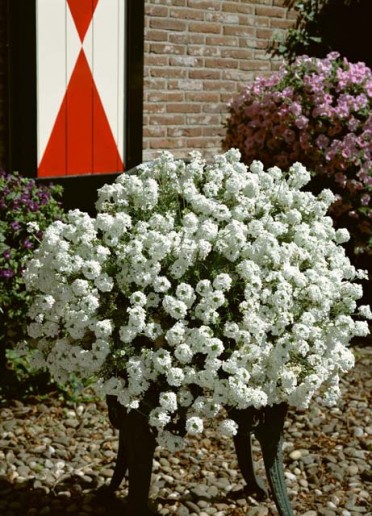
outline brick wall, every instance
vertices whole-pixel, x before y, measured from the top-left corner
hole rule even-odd
[[[199,149],[208,157],[220,151],[228,100],[239,92],[244,84],[252,80],[258,74],[266,74],[278,67],[278,61],[271,59],[266,50],[274,31],[283,31],[293,24],[294,16],[283,5],[285,0],[145,0],[145,50],[143,160],[153,159],[159,150],[169,150],[179,157],[186,157],[190,150]]]

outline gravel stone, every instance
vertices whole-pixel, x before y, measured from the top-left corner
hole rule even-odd
[[[109,483],[112,476],[118,444],[118,434],[109,424],[106,405],[102,401],[81,403],[65,401],[51,396],[49,400],[13,401],[0,400],[0,516],[78,516],[123,514],[123,504],[128,492],[128,484],[124,479],[111,508],[95,496],[96,489]],[[304,516],[353,516],[370,514],[371,498],[370,450],[372,445],[372,422],[369,397],[371,391],[372,349],[367,347],[355,348],[356,367],[341,380],[342,397],[338,407],[329,410],[314,400],[307,410],[289,411],[285,427],[283,450],[286,480],[294,514]],[[238,467],[232,439],[218,437],[212,428],[208,428],[203,436],[188,438],[185,450],[172,454],[157,447],[155,452],[151,490],[151,498],[160,515],[191,516],[266,516],[277,513],[272,498],[260,501],[244,496],[244,481]],[[267,483],[260,448],[254,439],[253,452],[257,474]]]

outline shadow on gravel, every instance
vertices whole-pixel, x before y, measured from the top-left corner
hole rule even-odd
[[[65,516],[67,514],[83,516],[94,515],[128,516],[125,509],[126,505],[124,500],[119,498],[113,497],[107,498],[96,493],[93,488],[90,492],[82,492],[84,485],[80,478],[78,484],[76,479],[72,477],[58,484],[58,489],[52,490],[48,493],[42,488],[35,488],[33,479],[20,483],[12,483],[4,477],[0,478],[0,516],[41,516],[45,515],[56,516]]]
[[[104,516],[131,516],[126,509],[125,498],[109,496],[93,488],[84,492],[85,487],[84,482],[81,478],[72,476],[60,483],[48,493],[42,488],[34,488],[34,478],[21,483],[12,483],[4,477],[0,477],[0,516],[64,516],[68,515],[79,516],[99,515]],[[231,493],[228,497],[217,501],[233,501],[248,496],[244,489],[240,489]],[[174,499],[159,498],[158,502],[169,504],[176,503]],[[156,503],[150,501],[150,514],[156,515]]]

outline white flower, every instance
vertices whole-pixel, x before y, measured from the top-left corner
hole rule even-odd
[[[230,419],[225,419],[219,424],[218,429],[220,435],[226,436],[228,437],[232,437],[236,435],[238,430],[238,426],[236,422]]]
[[[193,355],[193,354],[192,350],[188,344],[184,343],[180,343],[180,344],[176,346],[174,353],[176,358],[183,364],[186,364],[191,362]]]
[[[160,349],[154,353],[153,360],[153,362],[155,369],[161,373],[166,373],[169,369],[170,368],[172,363],[172,359],[170,353],[166,350]]]
[[[174,386],[179,387],[181,386],[185,377],[185,375],[181,367],[171,367],[168,371],[166,375],[167,377],[167,381],[170,386]]]
[[[176,346],[180,344],[184,341],[186,333],[186,328],[185,324],[181,321],[179,321],[171,327],[166,333],[165,337],[168,343],[172,346]]]
[[[95,278],[94,283],[97,288],[103,292],[109,292],[113,289],[114,283],[113,279],[105,273],[104,273],[99,276]]]
[[[170,432],[165,430],[158,433],[157,438],[156,438],[159,445],[170,451],[171,453],[182,450],[185,446],[185,442],[183,438],[179,436],[175,435]]]
[[[274,167],[265,171],[262,162],[254,161],[248,169],[241,161],[239,151],[232,149],[206,166],[199,153],[191,153],[190,163],[175,159],[169,151],[138,167],[135,175],[120,174],[113,185],[106,185],[98,191],[97,216],[93,218],[77,210],[67,213],[67,222],[57,221],[46,230],[40,246],[29,261],[24,276],[30,299],[28,332],[32,336],[27,345],[34,354],[33,364],[47,367],[54,378],[66,383],[73,373],[80,380],[90,379],[102,395],[112,394],[129,410],[142,410],[144,402],[153,398],[149,421],[158,431],[158,443],[174,450],[181,449],[182,439],[169,431],[187,410],[186,431],[196,435],[203,431],[203,420],[216,418],[221,409],[261,408],[284,402],[299,408],[308,406],[313,396],[323,391],[327,403],[333,403],[339,395],[339,376],[353,367],[354,357],[348,346],[351,338],[368,334],[367,319],[372,317],[369,306],[357,307],[357,300],[362,297],[362,288],[356,282],[368,274],[353,267],[340,244],[349,238],[345,229],[334,229],[326,208],[333,202],[333,194],[325,189],[318,197],[300,189],[309,179],[309,172],[297,162],[287,171]],[[238,428],[233,420],[224,420],[219,429],[225,435],[234,436]]]
[[[232,284],[232,280],[231,276],[225,273],[222,273],[217,275],[215,279],[213,281],[213,287],[217,290],[226,291],[230,290]]]
[[[98,261],[92,260],[87,260],[83,265],[83,273],[85,277],[89,280],[90,279],[94,279],[98,278],[101,272],[101,265]]]
[[[372,319],[372,314],[370,306],[366,305],[362,305],[358,308],[359,314],[363,317],[364,317],[367,319]]]
[[[176,319],[184,319],[186,315],[187,311],[187,304],[182,301],[171,296],[165,296],[163,300],[163,307],[168,314],[172,317]]]
[[[27,232],[30,233],[35,233],[41,230],[38,223],[34,221],[31,222],[27,222]]]
[[[149,422],[150,426],[154,426],[158,429],[162,429],[170,422],[171,418],[168,412],[164,409],[159,407],[152,410],[149,415]]]
[[[143,292],[139,291],[135,291],[130,297],[130,301],[133,305],[137,305],[141,307],[143,307],[146,305],[147,299],[146,295]]]
[[[194,417],[189,417],[186,421],[186,431],[191,435],[195,435],[199,434],[203,432],[203,420],[196,416],[192,416]]]
[[[340,244],[345,242],[349,241],[350,237],[350,235],[347,229],[345,228],[341,228],[337,230],[335,235],[336,239],[336,242]]]
[[[291,168],[290,166],[289,173],[288,184],[295,188],[300,188],[305,185],[310,181],[311,177],[310,173],[306,169],[301,163],[295,162]]]
[[[97,338],[105,338],[109,337],[112,333],[114,328],[113,325],[112,321],[108,319],[104,319],[106,320],[97,321],[93,324],[92,329],[94,332]]]
[[[164,392],[160,393],[159,400],[160,406],[164,408],[167,411],[171,413],[176,411],[177,409],[177,394],[171,391],[167,391],[169,392]]]
[[[176,290],[176,294],[177,298],[184,302],[187,306],[189,308],[190,308],[196,298],[193,287],[190,285],[185,283],[181,283],[177,286]]]
[[[171,285],[170,281],[165,277],[158,276],[155,280],[153,284],[153,285],[155,292],[160,293],[166,292],[170,289]]]

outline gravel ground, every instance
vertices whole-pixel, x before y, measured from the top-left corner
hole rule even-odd
[[[23,403],[16,401],[1,405],[0,410],[0,516],[61,515],[124,514],[126,486],[124,481],[117,500],[106,505],[95,496],[96,489],[111,479],[117,448],[117,432],[109,426],[105,403],[68,403],[55,399]],[[286,422],[284,450],[285,467],[288,490],[295,514],[305,516],[372,515],[371,490],[372,476],[369,463],[369,452],[372,442],[372,423],[369,403],[372,384],[371,370],[372,348],[356,348],[357,366],[343,381],[343,397],[338,408],[327,409],[314,402],[309,410],[290,414]],[[156,449],[150,497],[161,515],[265,516],[277,513],[271,500],[259,503],[253,498],[245,498],[242,491],[243,481],[238,469],[231,439],[216,438],[212,431],[207,432],[201,439],[189,439],[187,449],[175,455]],[[265,477],[258,446],[254,446],[258,473]]]

